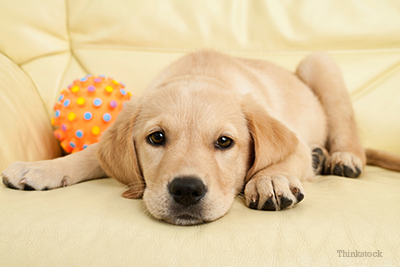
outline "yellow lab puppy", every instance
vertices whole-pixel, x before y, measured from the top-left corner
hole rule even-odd
[[[279,210],[291,208],[305,197],[301,181],[310,179],[316,174],[331,174],[355,178],[361,174],[366,163],[366,154],[359,141],[350,100],[343,79],[337,66],[325,53],[314,53],[301,62],[295,75],[273,64],[263,61],[230,57],[216,52],[203,51],[188,55],[169,66],[155,79],[141,98],[132,100],[126,105],[114,123],[103,135],[100,143],[92,145],[81,152],[53,160],[29,163],[14,162],[2,174],[4,184],[11,188],[30,190],[45,190],[74,184],[82,181],[111,176],[129,187],[123,196],[129,198],[143,198],[150,213],[155,217],[174,224],[187,225],[197,224],[218,219],[228,211],[236,195],[244,190],[247,205],[252,209]],[[400,171],[400,161],[398,157],[368,149],[370,163]]]

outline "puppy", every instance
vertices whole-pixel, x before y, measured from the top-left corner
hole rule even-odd
[[[100,143],[92,145],[80,152],[58,159],[28,163],[14,162],[2,174],[4,184],[10,188],[30,190],[44,190],[67,186],[86,180],[110,176],[129,187],[122,196],[133,199],[142,197],[147,208],[154,217],[173,224],[190,225],[216,220],[228,212],[236,195],[244,190],[246,205],[253,209],[276,211],[291,208],[305,198],[301,181],[310,180],[316,174],[330,174],[355,178],[361,175],[367,161],[366,154],[359,140],[350,99],[343,79],[337,65],[324,53],[314,53],[301,62],[295,75],[273,64],[264,61],[231,57],[213,51],[202,51],[185,56],[165,69],[151,84],[143,97],[129,101],[114,123],[103,133]],[[369,163],[400,171],[400,157],[368,149]]]

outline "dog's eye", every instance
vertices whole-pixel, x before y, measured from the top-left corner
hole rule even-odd
[[[158,146],[163,145],[165,142],[165,138],[163,133],[161,132],[154,132],[148,136],[148,141],[152,144]]]
[[[220,149],[226,149],[232,146],[234,142],[231,138],[224,136],[223,136],[219,138],[216,143],[215,146]]]

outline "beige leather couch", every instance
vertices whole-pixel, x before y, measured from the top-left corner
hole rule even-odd
[[[170,62],[191,51],[206,47],[245,57],[266,59],[293,70],[300,59],[313,50],[326,50],[332,55],[343,71],[353,102],[363,145],[400,154],[400,1],[329,0],[255,1],[112,0],[39,0],[9,0],[0,2],[0,172],[15,160],[34,161],[61,156],[60,148],[52,133],[50,119],[59,91],[73,80],[88,74],[105,74],[125,83],[134,96],[140,96],[152,77]],[[306,266],[315,265],[368,266],[391,266],[400,264],[400,174],[375,167],[367,167],[363,178],[353,179],[330,176],[318,177],[314,183],[305,183],[306,199],[294,209],[280,212],[255,211],[247,208],[239,196],[226,216],[212,223],[188,227],[173,226],[153,219],[146,211],[142,200],[129,200],[119,197],[125,188],[113,179],[102,179],[50,191],[17,191],[0,186],[0,266]]]

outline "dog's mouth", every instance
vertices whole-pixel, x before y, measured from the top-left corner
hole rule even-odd
[[[185,214],[183,215],[177,216],[176,218],[180,220],[189,220],[198,219],[190,215]]]

